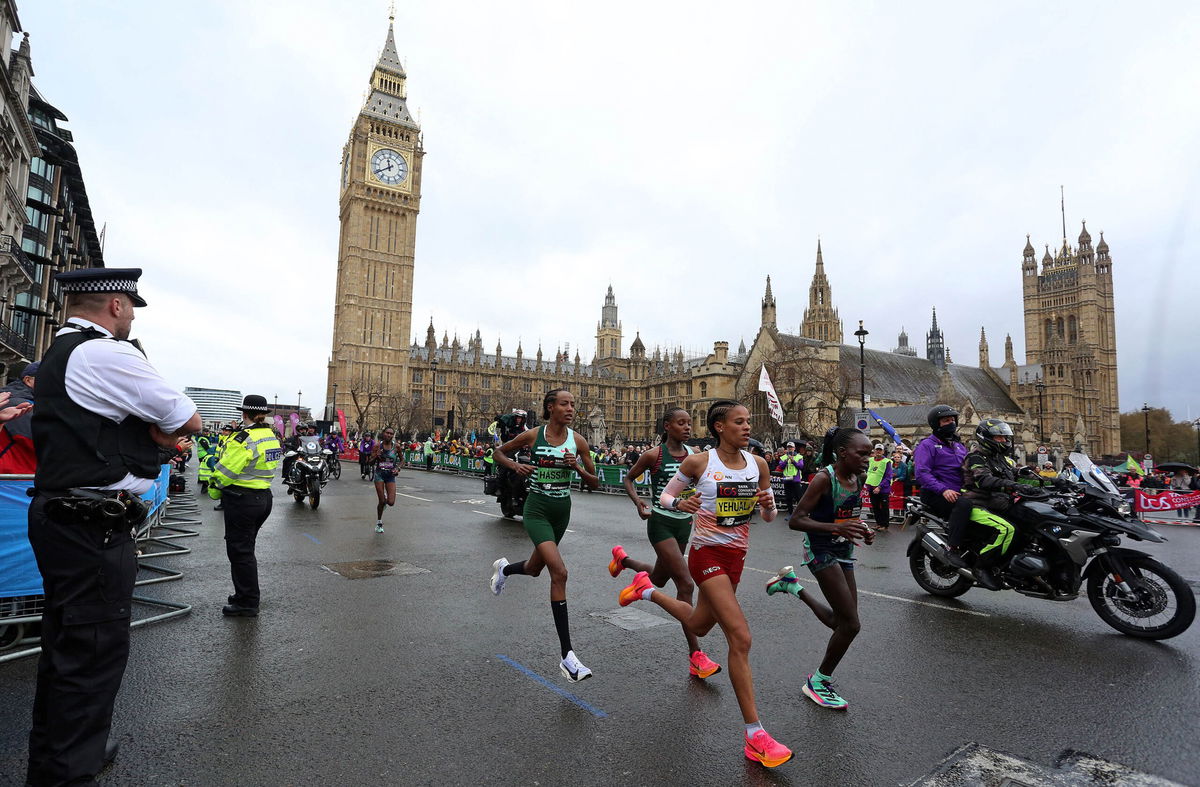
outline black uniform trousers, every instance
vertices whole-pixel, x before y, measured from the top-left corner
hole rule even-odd
[[[255,552],[257,533],[272,510],[273,496],[270,489],[254,489],[234,486],[223,488],[221,500],[224,514],[227,555],[230,563],[234,592],[231,603],[241,607],[259,608],[260,594],[258,579],[258,568]]]
[[[874,520],[877,527],[884,528],[890,526],[890,494],[875,489],[870,495],[870,502]]]
[[[44,516],[45,497],[39,494],[31,503],[28,514],[29,537],[43,580],[45,599],[41,630],[42,639],[29,744],[28,782],[33,785],[95,784],[94,776],[101,770],[115,702],[129,655],[131,601],[137,570],[135,544],[128,529],[109,532],[95,524],[56,524]]]

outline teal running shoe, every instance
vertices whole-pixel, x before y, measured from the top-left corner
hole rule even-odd
[[[831,709],[844,710],[848,708],[848,702],[833,689],[834,684],[833,680],[822,680],[810,675],[802,689],[803,693],[818,705]]]
[[[798,597],[803,588],[795,574],[792,566],[785,566],[774,576],[769,579],[766,584],[766,591],[768,595],[773,595],[779,592],[787,592]]]

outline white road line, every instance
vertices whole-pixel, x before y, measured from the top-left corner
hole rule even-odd
[[[493,512],[485,512],[477,510],[471,510],[475,513],[486,516],[493,517],[497,515]]]
[[[419,500],[427,502],[434,502],[430,499],[429,499],[413,495],[409,495],[401,492],[398,492],[395,494],[405,497]]]
[[[984,617],[991,617],[991,614],[972,610],[954,608],[939,604],[885,594],[866,590],[858,588],[859,594],[872,596],[897,601],[925,606],[941,610]],[[774,576],[776,572],[763,570],[747,566],[743,569]],[[815,577],[811,581],[816,582]]]

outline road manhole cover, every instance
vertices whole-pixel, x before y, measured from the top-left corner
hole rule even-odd
[[[604,612],[591,612],[591,616],[599,618],[620,628],[631,631],[641,630],[672,622],[672,620],[631,607],[626,607]]]
[[[408,575],[424,573],[429,573],[428,569],[421,568],[404,562],[385,559],[342,562],[322,565],[323,569],[339,575],[349,579],[361,579],[400,575]]]

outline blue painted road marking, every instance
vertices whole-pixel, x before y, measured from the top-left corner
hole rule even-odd
[[[555,685],[518,662],[502,654],[497,654],[496,657],[545,687],[574,703],[598,718],[607,718],[607,714],[578,697]]]
[[[321,544],[321,542],[314,536],[310,534],[306,533],[304,535],[315,543],[317,544]]]

